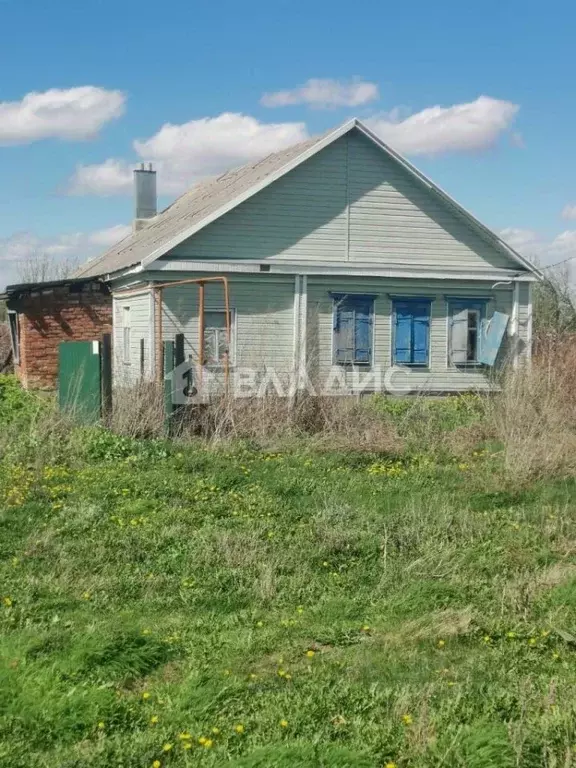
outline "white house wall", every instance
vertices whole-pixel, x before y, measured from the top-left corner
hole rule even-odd
[[[141,362],[141,339],[144,343],[144,378],[151,378],[153,369],[152,358],[154,349],[152,341],[152,336],[154,327],[153,316],[153,304],[150,290],[146,290],[141,293],[131,293],[114,295],[113,302],[113,361],[114,383],[124,385],[134,384],[142,379]],[[131,328],[130,337],[130,361],[124,361],[123,350],[123,313],[124,307],[130,307],[130,324]]]
[[[487,307],[488,317],[496,310],[513,316],[513,285],[500,285],[493,290],[490,282],[392,280],[382,278],[318,277],[264,275],[229,275],[230,305],[234,312],[233,361],[237,367],[252,368],[261,372],[266,367],[275,369],[282,379],[294,370],[295,359],[305,361],[306,370],[314,382],[325,381],[332,368],[333,303],[329,292],[375,293],[374,339],[373,362],[384,373],[392,367],[392,295],[431,297],[430,361],[427,369],[411,369],[401,380],[422,391],[447,392],[489,389],[492,385],[492,370],[481,367],[455,367],[448,363],[448,338],[447,297],[490,297]],[[172,340],[177,333],[185,333],[185,354],[198,362],[198,285],[184,285],[163,290],[162,328],[164,340]],[[518,335],[521,340],[520,351],[525,353],[529,330],[529,288],[522,285],[519,292]],[[205,310],[225,308],[221,283],[207,283],[205,289]],[[499,359],[502,363],[514,349],[506,335]],[[373,368],[357,366],[357,382],[373,375]],[[293,300],[297,283],[302,293],[300,301]],[[353,381],[352,369],[344,373],[349,384]],[[300,346],[299,354],[295,355],[295,338]]]

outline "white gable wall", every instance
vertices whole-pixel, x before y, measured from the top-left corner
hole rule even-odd
[[[349,262],[350,266],[368,264],[416,266],[423,265],[463,270],[524,269],[512,259],[501,253],[472,229],[469,223],[448,208],[438,196],[423,187],[403,168],[358,131],[353,131],[335,142],[304,163],[190,238],[171,252],[168,259],[219,260],[240,259],[301,261],[306,263]]]

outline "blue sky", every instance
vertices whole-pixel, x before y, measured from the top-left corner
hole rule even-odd
[[[290,0],[205,3],[92,0],[88,4],[69,0],[0,0],[0,285],[17,280],[21,261],[40,253],[56,259],[89,257],[122,235],[131,221],[130,169],[143,158],[158,165],[162,205],[203,176],[246,161],[338,124],[356,114],[490,227],[503,232],[514,246],[547,264],[576,254],[576,173],[573,148],[576,100],[572,97],[576,8],[567,3],[548,2],[545,14],[524,2],[415,2],[402,4],[325,2]]]

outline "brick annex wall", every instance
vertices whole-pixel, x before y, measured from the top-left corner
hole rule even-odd
[[[61,341],[88,341],[101,339],[103,334],[112,332],[112,298],[105,285],[97,282],[53,288],[50,292],[34,293],[20,297],[9,306],[18,312],[20,340],[20,363],[15,366],[15,371],[24,387],[32,389],[53,389],[57,388],[58,366],[58,349]]]

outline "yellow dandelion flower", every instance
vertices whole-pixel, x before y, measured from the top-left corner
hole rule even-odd
[[[206,739],[203,745],[204,748],[208,749],[212,748],[213,744],[213,743],[212,739]]]
[[[309,650],[306,652],[306,656],[309,658],[313,658],[315,655],[315,651],[313,650]]]
[[[554,660],[558,660],[560,658],[560,654],[558,652],[554,652],[552,653],[552,657]]]
[[[292,675],[290,673],[286,673],[284,676],[284,677],[286,680],[290,680],[292,679]]]
[[[397,764],[394,762],[388,762],[385,766],[385,768],[397,768]]]
[[[512,631],[510,631],[506,633],[506,637],[510,639],[512,639],[516,638],[516,633]]]
[[[189,740],[192,738],[190,733],[188,732],[181,732],[178,737],[181,740]]]
[[[149,699],[151,695],[149,692],[146,691],[142,693],[142,696],[143,700],[147,700]]]
[[[491,638],[489,635],[485,635],[483,638],[483,642],[487,644],[490,644],[491,642]]]
[[[142,630],[142,635],[147,636],[145,635],[150,635],[151,632],[150,629],[145,628],[145,629]]]
[[[85,600],[89,600],[91,599],[91,595],[89,591],[88,593],[87,591],[82,594],[82,598]]]
[[[150,723],[153,725],[157,724],[159,722],[159,718],[157,715],[153,715],[150,719]]]
[[[152,764],[152,768],[161,768],[161,761],[159,760],[154,760]]]
[[[437,644],[438,648],[441,648],[445,646],[445,641],[446,640],[440,639]]]
[[[105,723],[103,721],[99,721],[101,722],[98,722],[98,726],[96,727],[101,730],[105,728]]]
[[[529,645],[531,646],[535,646],[537,642],[537,639],[533,637],[531,637],[528,642]]]
[[[256,624],[256,626],[260,628],[263,627],[263,621],[258,621]]]
[[[186,750],[188,750],[192,748],[192,742],[190,741],[186,741],[182,743],[182,748]]]
[[[287,728],[288,726],[288,721],[284,719],[283,718],[280,722],[280,726],[283,728]]]
[[[220,733],[220,729],[217,727],[213,727],[211,730],[211,731],[214,735],[218,735]]]
[[[199,736],[198,742],[200,745],[204,745],[207,739],[203,736],[201,736],[200,738]]]
[[[9,607],[10,607],[13,605],[13,601],[12,600],[9,596],[5,596],[3,599],[3,602],[4,606]]]
[[[405,714],[402,716],[402,720],[405,725],[410,725],[413,723],[413,719],[411,715],[409,714]]]
[[[234,726],[234,731],[238,734],[243,734],[244,732],[244,725],[240,724],[236,724],[238,725]]]
[[[173,746],[173,744],[169,743],[165,743],[162,748],[164,752],[169,752],[172,750]]]

